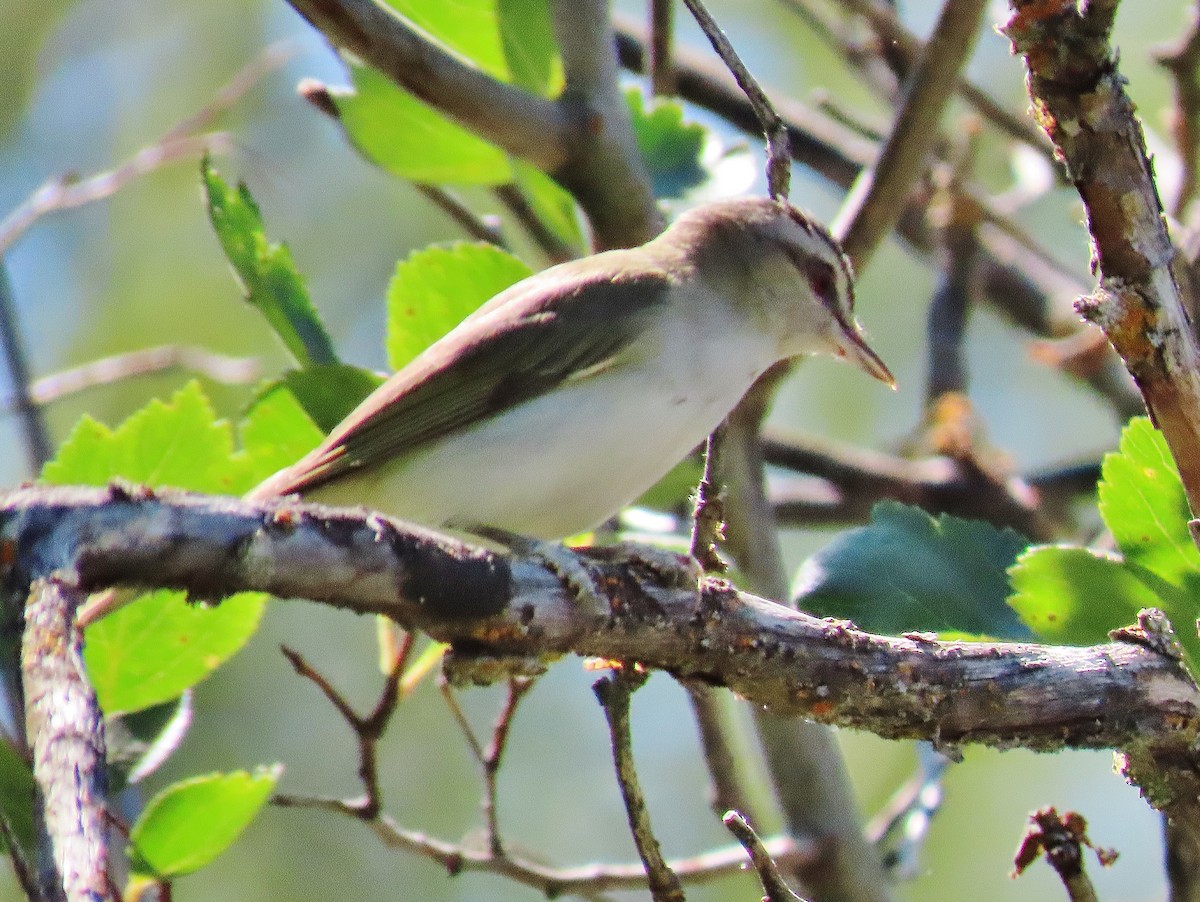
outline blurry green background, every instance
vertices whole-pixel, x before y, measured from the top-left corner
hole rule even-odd
[[[107,169],[211,101],[215,91],[267,44],[287,39],[296,55],[220,119],[235,146],[214,161],[226,176],[246,179],[262,208],[271,237],[287,241],[346,360],[382,367],[383,290],[396,261],[414,247],[462,235],[412,188],[373,169],[347,147],[334,126],[296,97],[294,85],[304,75],[341,85],[346,78],[330,49],[280,0],[177,2],[0,0],[0,219],[50,174]],[[104,202],[45,218],[10,252],[7,263],[35,376],[150,344],[188,343],[263,359],[268,374],[285,360],[259,316],[245,307],[205,218],[194,160],[157,171]],[[1164,894],[1158,819],[1115,774],[1108,753],[1047,756],[968,749],[965,763],[949,772],[945,807],[932,825],[921,877],[900,891],[906,898],[995,900],[1061,897],[1045,865],[1013,883],[1006,875],[1028,811],[1049,803],[1087,816],[1094,841],[1122,852],[1111,870],[1089,865],[1103,899],[1158,899]],[[356,794],[355,759],[348,733],[310,685],[296,678],[276,649],[282,641],[300,650],[366,709],[378,686],[372,623],[291,601],[271,605],[262,631],[243,653],[197,691],[195,728],[161,779],[282,760],[287,766],[281,788],[291,794]],[[561,864],[634,859],[610,766],[606,730],[578,660],[565,660],[539,683],[518,716],[502,779],[501,812],[505,838]],[[386,850],[362,826],[314,812],[268,810],[240,843],[208,869],[176,885],[176,899],[529,899],[537,894],[486,874],[449,878],[432,862]],[[927,268],[890,245],[861,279],[859,315],[902,386],[898,395],[828,362],[808,363],[782,393],[775,417],[805,431],[886,449],[917,424],[922,399],[924,318],[933,277]],[[1117,423],[1092,396],[1028,361],[1025,338],[981,311],[970,329],[971,393],[994,441],[1024,469],[1097,455],[1115,442]],[[399,711],[383,751],[385,807],[401,824],[454,840],[478,824],[480,788],[468,750],[430,684]],[[687,855],[728,840],[705,803],[707,789],[682,692],[661,674],[634,700],[636,753],[659,836],[670,855]],[[711,9],[764,82],[803,98],[819,88],[866,118],[887,115],[777,1],[713,0]],[[1173,1],[1124,5],[1117,27],[1123,69],[1146,123],[1160,176],[1173,170],[1163,136],[1170,87],[1147,52],[1182,29],[1187,4]],[[874,812],[914,767],[912,748],[842,732],[863,809]],[[53,405],[47,416],[57,440],[84,411],[112,423],[189,377],[171,373],[88,392]],[[1084,277],[1086,246],[1074,193],[1058,190],[1026,211],[1022,219]],[[989,29],[981,38],[971,72],[1011,108],[1024,109],[1023,72],[1003,39]],[[16,419],[0,417],[0,486],[30,478]],[[792,198],[827,219],[836,210],[837,193],[797,172]],[[692,899],[758,898],[759,889],[746,880],[688,891]],[[1012,178],[1002,153],[985,151],[980,180],[1000,189]],[[485,730],[498,702],[497,692],[477,690],[463,700]],[[235,416],[250,390],[205,384],[223,411]],[[793,566],[827,536],[797,533],[786,540]],[[934,3],[909,3],[905,18],[924,34],[937,10]],[[20,897],[6,864],[0,867],[0,899]],[[618,8],[642,17],[645,3],[621,2]],[[680,12],[682,39],[700,44]],[[992,23],[1006,11],[994,3]]]

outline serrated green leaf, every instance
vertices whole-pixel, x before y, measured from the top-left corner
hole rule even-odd
[[[34,779],[29,765],[5,738],[0,735],[0,813],[8,823],[22,849],[28,854],[35,847],[34,806]],[[0,852],[8,848],[0,835]]]
[[[560,91],[563,83],[563,74],[554,34],[548,0],[497,0],[499,33],[505,59],[513,82],[543,96],[554,96]]]
[[[101,706],[106,713],[138,711],[170,700],[201,681],[242,648],[258,628],[268,597],[261,593],[240,593],[225,599],[214,608],[188,602],[181,591],[159,590],[142,595],[86,628],[84,660]]]
[[[162,591],[143,596],[87,628],[85,660],[102,705],[109,713],[137,710],[169,700],[202,679],[242,647],[258,626],[266,597],[257,593],[235,596],[212,610],[187,605],[181,593]],[[48,483],[103,485],[116,478],[158,487],[168,486],[205,492],[241,494],[267,474],[256,469],[253,455],[234,451],[231,426],[217,417],[198,383],[192,381],[166,402],[153,400],[115,429],[84,419],[44,469],[42,479]]]
[[[338,363],[331,340],[320,320],[286,244],[271,243],[267,238],[261,214],[246,185],[241,182],[235,191],[222,179],[205,157],[201,171],[209,216],[217,236],[242,285],[247,301],[258,309],[300,366]]]
[[[1020,555],[1009,573],[1014,593],[1008,602],[1039,639],[1050,643],[1088,645],[1107,641],[1109,630],[1133,623],[1140,609],[1159,605],[1159,597],[1143,578],[1147,571],[1129,566],[1118,558],[1080,547],[1060,546],[1033,546]]]
[[[308,416],[324,433],[328,433],[384,381],[382,376],[362,368],[349,365],[338,365],[326,367],[313,367],[290,371],[282,377],[281,382],[293,395]]]
[[[1200,599],[1200,555],[1186,525],[1191,516],[1181,480],[1165,440],[1146,418],[1140,417],[1130,421],[1122,433],[1118,452],[1105,455],[1099,488],[1100,512],[1126,560],[1143,566],[1174,585],[1186,589]]]
[[[358,151],[371,162],[394,174],[418,183],[498,185],[512,181],[513,172],[506,155],[497,147],[441,115],[433,108],[397,87],[377,70],[352,62],[349,66],[354,92],[331,91],[347,136]]]
[[[493,296],[531,274],[529,267],[516,257],[488,243],[463,243],[444,246],[435,246],[416,251],[398,264],[387,291],[388,315],[387,351],[390,367],[399,370]]]
[[[897,633],[913,630],[967,633],[1005,638],[1025,638],[1029,633],[1006,602],[1008,591],[1007,570],[1028,541],[1012,530],[1000,529],[983,522],[942,515],[935,518],[916,508],[889,501],[875,505],[870,525],[842,533],[801,567],[793,594],[798,607],[818,615],[845,618],[872,632]]]
[[[234,453],[231,424],[218,419],[198,382],[193,381],[179,390],[168,402],[153,400],[114,430],[85,417],[43,469],[41,481],[52,484],[105,485],[116,477],[154,487],[170,487],[216,493],[236,494],[248,488],[243,466]]]
[[[676,102],[657,99],[648,102],[637,88],[626,92],[638,147],[649,171],[656,196],[662,198],[678,197],[704,182],[708,176],[700,161],[708,133],[702,125],[684,122],[682,106]]]
[[[583,233],[581,228],[578,207],[572,195],[546,174],[528,164],[518,160],[512,160],[516,186],[522,193],[539,219],[558,239],[578,253],[585,245]]]
[[[191,873],[208,864],[232,844],[251,822],[269,798],[283,769],[278,765],[271,768],[258,768],[255,773],[239,772],[209,775],[185,780],[168,787],[151,800],[130,833],[130,856],[135,873],[162,879],[171,879]]]

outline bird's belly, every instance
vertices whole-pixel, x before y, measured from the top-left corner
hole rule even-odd
[[[356,497],[371,497],[383,512],[428,525],[460,526],[486,525],[536,537],[558,539],[592,528],[638,497],[705,438],[747,390],[757,373],[748,371],[728,380],[664,378],[648,385],[644,375],[632,380],[620,373],[603,373],[530,401],[470,429],[437,441],[397,462],[376,468],[373,488],[356,487]],[[339,503],[336,482],[309,494],[329,503]]]

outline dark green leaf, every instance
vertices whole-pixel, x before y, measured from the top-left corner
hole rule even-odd
[[[324,433],[328,433],[339,423],[368,395],[383,382],[383,377],[364,369],[348,365],[322,366],[290,371],[282,377],[282,384],[291,391],[307,415]]]
[[[251,822],[268,799],[282,771],[281,766],[260,768],[253,774],[242,772],[215,774],[189,779],[168,787],[150,802],[130,833],[130,855],[135,873],[156,878],[171,879],[191,873],[208,864],[233,843]]]
[[[325,434],[308,415],[295,395],[288,387],[277,382],[260,393],[250,408],[240,430],[244,451],[252,460],[251,471],[256,482],[297,461],[320,442]]]
[[[655,195],[662,198],[677,197],[704,182],[708,176],[700,161],[707,134],[702,125],[684,122],[682,106],[672,101],[654,100],[648,104],[639,90],[631,89],[626,94],[632,117],[637,143],[651,176]]]
[[[34,780],[29,765],[4,737],[0,735],[0,814],[5,818],[27,856],[35,848],[35,834],[33,808],[34,798]],[[4,840],[0,835],[0,851],[7,849]]]
[[[457,243],[449,246],[435,246],[416,251],[399,263],[388,288],[388,326],[387,347],[389,363],[394,370],[399,370],[493,296],[531,274],[530,267],[512,255],[487,243]]]
[[[202,175],[210,219],[217,236],[245,291],[247,301],[258,309],[295,359],[301,366],[334,364],[338,361],[331,341],[318,316],[286,244],[272,244],[267,238],[261,214],[247,187],[242,183],[234,191],[209,164],[206,158],[202,164]]]
[[[805,563],[798,574],[795,597],[799,607],[814,614],[850,619],[863,628],[874,632],[899,633],[912,630],[967,633],[1005,638],[1025,638],[1029,633],[1006,602],[1009,587],[1005,571],[1028,542],[1014,531],[997,529],[989,524],[942,515],[935,518],[918,509],[893,502],[882,502],[874,508],[870,525],[843,533]]]

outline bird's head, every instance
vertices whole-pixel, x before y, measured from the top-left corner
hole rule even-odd
[[[895,380],[883,361],[866,343],[854,315],[853,273],[849,262],[832,236],[812,218],[787,202],[761,198],[741,198],[704,205],[681,215],[667,232],[679,246],[687,249],[700,277],[716,287],[750,315],[760,319],[779,340],[781,357],[820,353],[842,358],[894,388]]]

